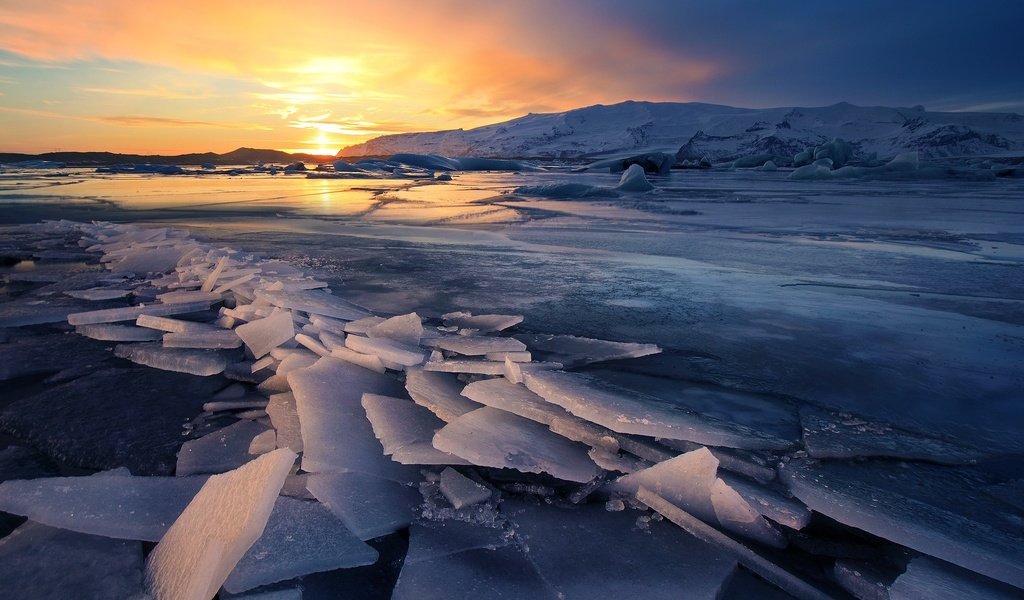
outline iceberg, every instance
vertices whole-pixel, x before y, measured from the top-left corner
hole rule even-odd
[[[618,184],[615,189],[624,192],[647,192],[656,188],[647,180],[644,169],[640,164],[631,164],[623,173]]]

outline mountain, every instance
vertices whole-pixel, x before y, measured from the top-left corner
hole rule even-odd
[[[1024,150],[1024,116],[1012,113],[930,112],[919,106],[911,108],[861,107],[846,103],[814,108],[789,107],[762,109],[749,109],[701,103],[664,103],[629,101],[612,105],[597,105],[558,113],[532,114],[505,122],[471,129],[387,135],[340,150],[339,156],[385,156],[401,152],[503,158],[586,158],[617,154],[656,151],[676,153],[679,160],[707,157],[716,162],[763,154],[789,157],[838,137],[850,143],[856,157],[867,158],[875,153],[880,160],[916,149],[925,158],[971,155]]]
[[[61,163],[71,166],[94,166],[124,164],[189,165],[211,164],[220,165],[242,165],[260,162],[269,163],[288,163],[299,161],[314,163],[330,162],[334,157],[305,154],[295,154],[269,149],[240,148],[224,154],[211,153],[194,153],[178,155],[150,155],[122,154],[106,152],[52,152],[35,155],[14,153],[0,153],[0,163],[13,163],[25,161],[47,161]]]

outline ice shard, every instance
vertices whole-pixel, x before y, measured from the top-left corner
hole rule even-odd
[[[439,451],[432,446],[432,439],[436,431],[446,424],[427,409],[416,404],[410,400],[365,393],[362,398],[362,404],[376,436],[383,446],[384,454],[391,457],[396,462],[413,465],[417,464],[426,465],[467,464],[465,460],[453,455]]]
[[[255,320],[239,326],[234,331],[250,350],[255,358],[261,358],[274,348],[292,339],[295,334],[292,315],[286,311],[279,311],[265,318]]]
[[[464,385],[454,375],[443,373],[425,371],[417,368],[411,368],[406,371],[406,390],[416,403],[429,409],[443,421],[450,422],[462,415],[477,409],[483,406],[461,395]]]
[[[367,540],[394,532],[409,525],[415,516],[414,510],[423,500],[416,488],[390,480],[362,473],[350,472],[346,473],[317,473],[309,476],[307,486],[311,493],[345,524],[349,530],[362,540]]]

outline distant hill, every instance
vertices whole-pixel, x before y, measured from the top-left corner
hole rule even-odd
[[[297,161],[308,163],[321,163],[333,161],[334,157],[299,153],[295,154],[269,149],[239,148],[230,152],[222,154],[212,153],[194,153],[168,156],[162,155],[148,155],[122,154],[106,152],[54,152],[39,154],[0,153],[0,163],[10,163],[33,160],[41,160],[64,163],[70,166],[98,166],[122,164],[193,165],[209,164],[222,165],[242,165],[260,162],[268,163],[289,163]]]
[[[789,156],[839,137],[851,143],[857,156],[886,158],[915,149],[924,157],[960,156],[1024,150],[1024,117],[1011,113],[930,112],[922,108],[859,107],[846,103],[814,108],[787,107],[764,109],[749,109],[701,103],[663,103],[630,101],[612,105],[598,105],[558,113],[536,114],[473,129],[387,135],[341,149],[339,156],[385,156],[397,153],[431,153],[449,156],[473,156],[503,158],[585,158],[629,152],[658,151],[676,153],[679,160],[706,156],[715,162],[762,154]]]

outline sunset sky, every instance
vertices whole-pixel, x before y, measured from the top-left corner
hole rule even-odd
[[[629,99],[709,102],[751,107],[829,104],[844,100],[859,104],[903,105],[924,104],[932,110],[990,110],[1024,112],[1023,41],[1024,3],[1015,1],[799,3],[583,0],[492,2],[477,1],[223,2],[180,0],[174,3],[104,0],[85,2],[0,0],[0,151],[104,150],[143,153],[224,152],[242,146],[335,154],[339,148],[387,133],[478,126],[534,112],[548,112]]]

